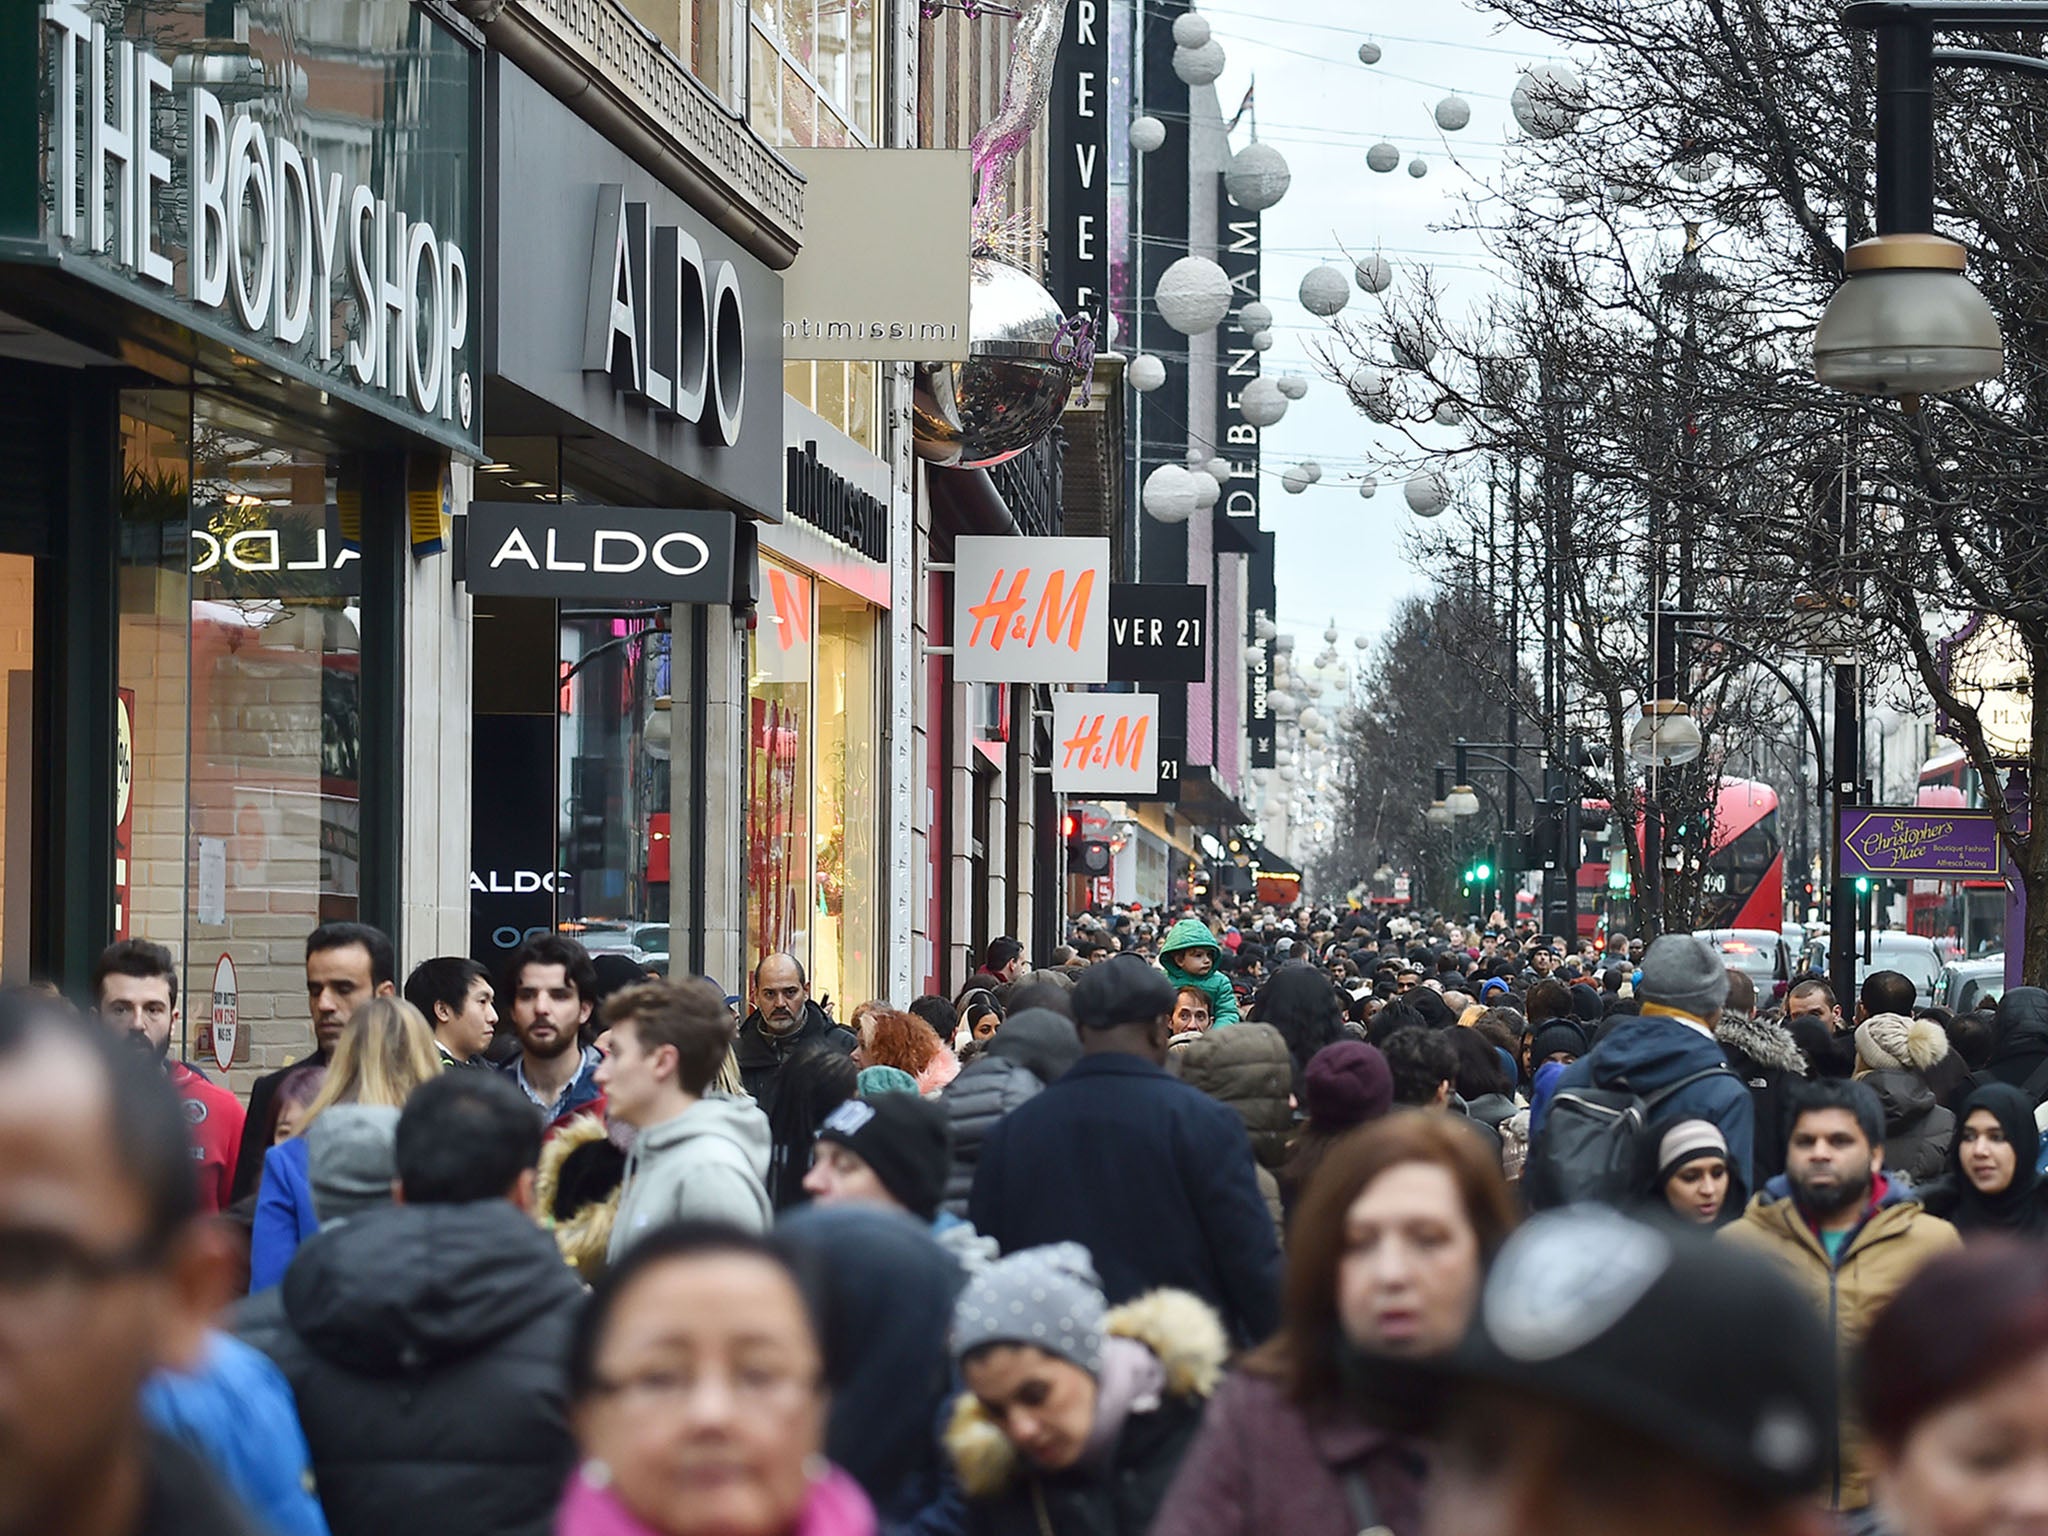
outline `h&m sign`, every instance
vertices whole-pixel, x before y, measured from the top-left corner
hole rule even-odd
[[[722,512],[601,506],[473,502],[465,518],[460,553],[462,578],[472,594],[614,599],[671,603],[723,603],[731,600],[735,537],[734,518]]]

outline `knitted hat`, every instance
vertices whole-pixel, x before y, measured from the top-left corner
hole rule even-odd
[[[1387,1114],[1394,1103],[1392,1071],[1380,1049],[1364,1042],[1346,1040],[1324,1047],[1310,1059],[1303,1076],[1304,1096],[1310,1122],[1317,1130],[1333,1132],[1350,1128]]]
[[[1660,1005],[1701,1020],[1717,1020],[1730,988],[1722,957],[1701,939],[1689,934],[1665,934],[1657,938],[1645,952],[1635,996],[1644,1004]]]
[[[1922,1071],[1947,1055],[1949,1047],[1946,1033],[1936,1021],[1912,1019],[1897,1013],[1883,1013],[1870,1016],[1857,1026],[1854,1035],[1857,1057],[1864,1067],[1872,1071],[1885,1069]]]
[[[322,1224],[391,1202],[395,1169],[395,1135],[401,1111],[395,1107],[337,1103],[320,1114],[306,1130],[309,1181],[316,1216]]]
[[[894,1093],[919,1094],[919,1089],[915,1077],[902,1069],[884,1064],[861,1069],[857,1075],[857,1095],[862,1098],[871,1098],[879,1094]]]
[[[1729,1151],[1724,1135],[1716,1125],[1704,1120],[1692,1119],[1676,1123],[1664,1134],[1659,1143],[1657,1185],[1661,1185],[1684,1164],[1702,1157],[1717,1156],[1726,1160]]]
[[[1017,1251],[993,1263],[969,1279],[953,1309],[952,1350],[957,1362],[981,1348],[996,1344],[1027,1344],[1066,1360],[1092,1374],[1099,1372],[1106,1302],[1088,1250],[1076,1243],[1066,1242]]]
[[[912,1093],[884,1092],[872,1098],[857,1098],[841,1104],[825,1119],[817,1140],[847,1147],[872,1169],[889,1194],[920,1220],[929,1221],[936,1216],[952,1165],[952,1131],[949,1117],[942,1108]]]
[[[1568,1051],[1576,1058],[1586,1055],[1592,1047],[1585,1031],[1574,1019],[1558,1018],[1546,1022],[1532,1031],[1529,1058],[1532,1067],[1542,1065],[1554,1053]]]

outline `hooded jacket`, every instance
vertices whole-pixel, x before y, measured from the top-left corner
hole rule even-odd
[[[1813,1302],[1833,1334],[1841,1368],[1837,1379],[1846,1387],[1851,1360],[1878,1312],[1926,1262],[1961,1245],[1954,1226],[1928,1214],[1910,1192],[1890,1185],[1880,1177],[1869,1209],[1834,1261],[1792,1196],[1788,1181],[1780,1176],[1749,1201],[1741,1218],[1720,1231],[1719,1239],[1741,1245],[1776,1261]],[[1852,1395],[1842,1390],[1843,1411],[1830,1491],[1834,1508],[1857,1510],[1869,1503],[1867,1458],[1860,1431],[1846,1408]]]
[[[800,1022],[786,1033],[776,1034],[764,1030],[758,1009],[749,1013],[736,1034],[734,1053],[746,1093],[752,1097],[766,1116],[773,1118],[780,1073],[796,1050],[815,1042],[850,1055],[858,1042],[852,1032],[835,1025],[815,1001],[807,1001]]]
[[[1160,943],[1161,969],[1176,988],[1189,987],[1203,992],[1210,1000],[1212,1028],[1236,1024],[1241,1016],[1235,988],[1222,969],[1222,948],[1206,925],[1198,918],[1188,917],[1176,922]],[[1215,958],[1208,976],[1194,977],[1170,959],[1176,952],[1190,949],[1207,949]]]
[[[1949,1220],[1966,1238],[1975,1233],[1997,1232],[2037,1239],[2048,1235],[2048,1187],[2037,1170],[2041,1140],[2032,1106],[2020,1090],[2003,1083],[1979,1087],[1970,1093],[1956,1111],[1957,1132],[1949,1155],[1947,1176],[1917,1193],[1931,1213]],[[2014,1175],[2005,1189],[1989,1196],[1978,1191],[1963,1169],[1961,1128],[1977,1109],[1993,1114],[2014,1153]]]
[[[684,1219],[718,1222],[761,1233],[773,1224],[773,1211],[765,1186],[772,1143],[767,1118],[753,1102],[737,1096],[705,1096],[676,1117],[641,1130],[629,1154],[607,1251],[607,1263],[614,1263],[648,1229]]]
[[[2001,997],[1996,1012],[1997,1042],[1983,1072],[1978,1074],[1979,1083],[2000,1082],[2023,1088],[2048,1061],[2048,992],[2038,987],[2023,986],[2010,989]],[[2037,1106],[2044,1098],[2038,1090],[2032,1095]]]
[[[603,1272],[620,1199],[621,1183],[612,1183],[603,1193],[581,1201],[571,1209],[557,1210],[566,1183],[575,1193],[578,1153],[585,1158],[623,1156],[615,1152],[606,1154],[596,1144],[609,1141],[609,1133],[603,1120],[596,1115],[580,1114],[571,1118],[544,1141],[536,1178],[535,1205],[563,1257],[585,1283],[593,1283]]]
[[[1220,1321],[1208,1307],[1184,1291],[1154,1291],[1110,1312],[1103,1322],[1104,1351],[1139,1346],[1155,1360],[1161,1389],[1127,1406],[1104,1454],[1057,1473],[1041,1473],[1030,1466],[970,1393],[956,1399],[944,1440],[969,1505],[969,1532],[984,1536],[1146,1536],[1203,1417],[1204,1405],[1216,1388],[1227,1349]]]
[[[1914,1186],[1924,1185],[1942,1176],[1950,1164],[1950,1153],[1956,1127],[1956,1117],[1940,1103],[1933,1089],[1917,1074],[1911,1070],[1883,1069],[1866,1073],[1861,1080],[1876,1093],[1885,1114],[1884,1162],[1886,1169],[1900,1173]]]
[[[1195,1038],[1175,1059],[1174,1070],[1186,1082],[1236,1111],[1245,1123],[1255,1158],[1260,1189],[1279,1230],[1284,1232],[1284,1211],[1275,1171],[1286,1162],[1294,1126],[1292,1057],[1280,1032],[1271,1025],[1248,1022],[1226,1032],[1214,1030]]]
[[[1000,1025],[983,1055],[968,1064],[940,1095],[938,1102],[947,1113],[953,1132],[954,1156],[942,1209],[964,1218],[982,1144],[993,1124],[1057,1079],[1081,1056],[1078,1032],[1071,1020],[1049,1009],[1019,1010]]]
[[[371,1210],[325,1229],[305,1244],[281,1288],[281,1327],[251,1339],[272,1355],[292,1387],[312,1456],[315,1479],[334,1536],[545,1536],[576,1454],[566,1421],[565,1357],[583,1291],[546,1236],[527,1215],[505,1200],[458,1205],[400,1205]]]
[[[1754,1114],[1752,1173],[1760,1185],[1784,1172],[1788,1128],[1785,1118],[1789,1082],[1806,1077],[1809,1065],[1790,1032],[1782,1023],[1724,1010],[1714,1033],[1729,1067],[1744,1080],[1750,1092]]]

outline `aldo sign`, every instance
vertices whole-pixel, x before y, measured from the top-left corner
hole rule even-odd
[[[686,510],[473,502],[464,521],[462,576],[471,594],[613,599],[670,603],[729,603],[734,556],[734,519],[727,513]]]

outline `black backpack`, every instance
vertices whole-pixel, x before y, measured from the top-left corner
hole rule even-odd
[[[1650,1128],[1657,1107],[1684,1088],[1714,1075],[1736,1076],[1724,1063],[1687,1075],[1646,1098],[1625,1088],[1573,1087],[1560,1090],[1550,1103],[1541,1135],[1530,1150],[1522,1181],[1524,1195],[1531,1209],[1541,1210],[1569,1204],[1595,1202],[1623,1208],[1646,1201],[1656,1173],[1657,1142]]]

